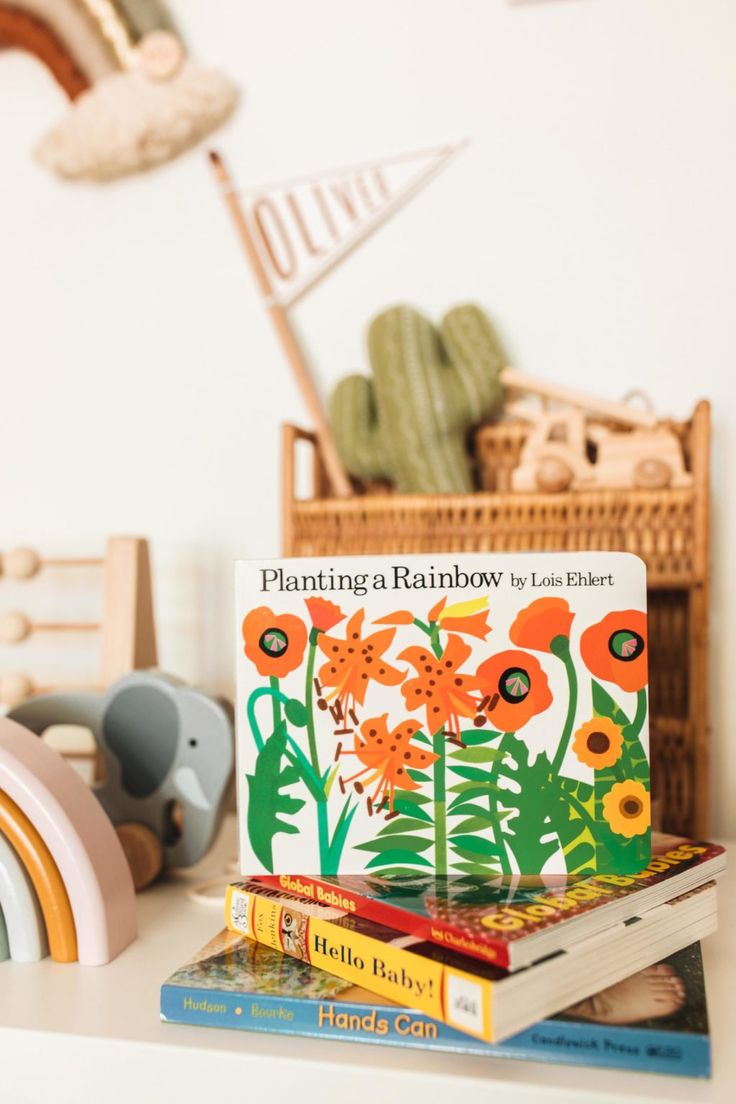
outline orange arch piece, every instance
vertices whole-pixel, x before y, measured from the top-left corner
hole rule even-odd
[[[77,942],[75,925],[68,895],[58,868],[48,848],[34,826],[25,814],[8,795],[0,790],[0,829],[17,852],[29,875],[39,900],[45,923],[51,957],[58,962],[77,962]]]

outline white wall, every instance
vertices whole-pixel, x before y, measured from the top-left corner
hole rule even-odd
[[[170,0],[198,56],[226,68],[244,87],[244,106],[219,139],[243,183],[267,180],[470,137],[472,146],[418,198],[311,294],[298,309],[298,322],[324,386],[365,363],[361,337],[367,318],[390,302],[406,298],[435,315],[460,299],[477,298],[495,315],[519,368],[616,398],[633,385],[647,389],[663,412],[685,415],[701,394],[715,403],[713,698],[717,828],[736,834],[736,746],[731,733],[729,640],[736,634],[736,599],[731,567],[736,528],[726,495],[736,470],[731,426],[736,339],[733,319],[736,173],[736,8],[731,0],[559,0],[521,5],[499,0],[374,0],[367,6],[333,0]],[[278,552],[279,424],[305,416],[199,150],[153,175],[99,188],[60,184],[31,163],[30,148],[65,105],[48,75],[23,55],[0,55],[0,358],[0,548],[27,541],[55,552],[86,550],[108,532],[142,532],[153,538],[163,665],[183,675],[227,690],[231,675],[231,560]]]

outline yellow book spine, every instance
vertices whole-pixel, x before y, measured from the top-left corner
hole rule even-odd
[[[493,1041],[491,981],[411,952],[400,945],[389,943],[319,916],[328,909],[308,903],[288,904],[281,898],[252,892],[231,884],[226,894],[225,917],[229,929],[304,961],[386,998],[431,1016],[457,1029],[489,1042]]]

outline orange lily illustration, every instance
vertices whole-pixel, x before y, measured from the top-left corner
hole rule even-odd
[[[408,679],[401,688],[408,709],[426,708],[427,732],[433,734],[446,726],[450,734],[459,740],[460,723],[459,717],[472,717],[477,712],[477,701],[471,694],[481,686],[477,677],[460,673],[460,668],[471,654],[471,647],[457,635],[450,635],[442,655],[438,659],[429,647],[415,646],[405,649],[398,658],[411,664],[417,670],[417,677]]]
[[[408,768],[426,769],[437,760],[438,756],[429,749],[410,743],[420,726],[416,721],[405,721],[388,731],[388,714],[366,720],[360,727],[361,737],[355,736],[354,751],[343,751],[339,746],[336,758],[342,755],[356,755],[363,766],[358,772],[342,780],[342,786],[352,783],[358,793],[362,794],[365,786],[377,782],[376,791],[368,798],[370,811],[383,805],[386,795],[389,801],[389,813],[393,812],[395,789],[418,790],[419,784],[408,774]]]
[[[470,635],[484,641],[491,630],[488,624],[488,596],[456,603],[446,607],[447,597],[443,596],[427,613],[427,622],[429,626],[438,625],[446,631]],[[407,625],[415,622],[414,614],[407,610],[397,610],[376,620],[375,624]]]
[[[319,680],[323,686],[333,688],[333,692],[326,697],[339,700],[345,714],[353,703],[364,704],[367,687],[371,680],[386,685],[398,685],[406,675],[383,659],[383,654],[393,641],[396,629],[384,629],[363,638],[362,629],[365,613],[361,608],[349,620],[346,627],[346,639],[340,639],[321,632],[316,643],[327,659],[319,670]]]

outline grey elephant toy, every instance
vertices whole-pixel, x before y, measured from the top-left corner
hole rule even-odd
[[[135,854],[146,873],[132,869],[138,889],[153,880],[161,866],[188,867],[204,856],[213,843],[223,815],[233,773],[234,747],[232,716],[227,706],[212,696],[159,671],[134,672],[118,680],[104,693],[53,693],[30,700],[13,709],[8,716],[40,735],[53,725],[81,725],[91,730],[104,759],[105,777],[93,790],[118,831],[130,861]],[[141,843],[152,836],[158,841],[160,859],[141,860]]]

